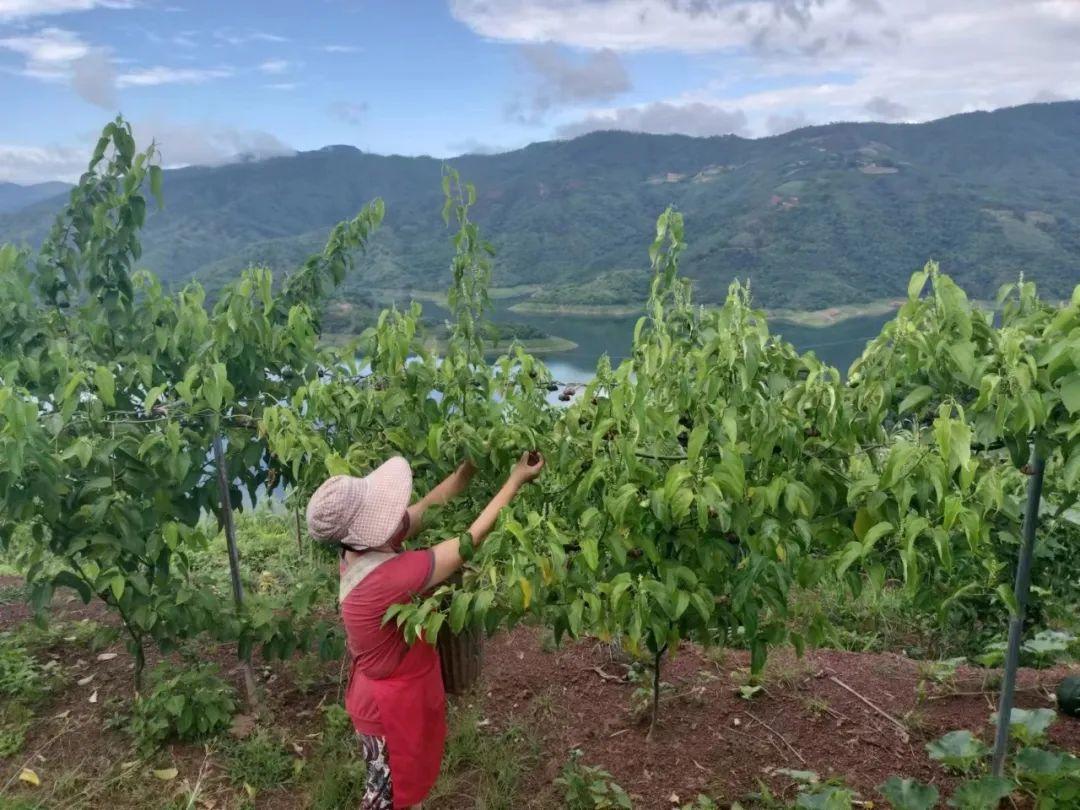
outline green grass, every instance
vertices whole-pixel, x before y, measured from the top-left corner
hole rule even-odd
[[[279,787],[290,781],[296,774],[302,761],[292,756],[281,741],[265,728],[259,728],[245,740],[230,743],[225,750],[229,778],[238,786],[263,791]]]
[[[520,791],[523,774],[536,766],[539,756],[539,743],[524,727],[515,726],[499,731],[480,725],[483,719],[479,709],[450,706],[448,714],[449,730],[440,778],[425,804],[432,807],[442,807],[452,799],[467,795],[473,798],[475,807],[487,810],[510,810],[524,806],[525,800]]]
[[[350,718],[341,706],[333,705],[325,707],[323,728],[315,751],[302,772],[310,810],[336,810],[348,807],[358,807],[362,798],[367,768],[360,755],[359,747]]]

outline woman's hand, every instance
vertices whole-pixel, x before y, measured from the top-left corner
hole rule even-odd
[[[544,466],[543,456],[538,451],[531,451],[523,454],[512,470],[506,482],[471,525],[469,531],[474,547],[480,544],[494,527],[500,511],[510,503],[521,486],[537,477]],[[460,553],[460,538],[456,537],[441,542],[433,547],[434,563],[432,574],[428,582],[428,587],[436,585],[444,581],[464,563]]]
[[[460,495],[467,488],[477,470],[469,459],[460,464],[453,474],[453,485],[454,495]]]
[[[523,485],[536,478],[540,473],[544,465],[545,461],[541,453],[537,451],[528,451],[521,456],[513,468],[510,474],[510,480],[519,486]]]

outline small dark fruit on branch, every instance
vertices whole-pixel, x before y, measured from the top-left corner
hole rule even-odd
[[[537,376],[537,371],[533,370],[528,373],[529,378],[536,379],[538,375]]]
[[[738,544],[739,538],[737,534],[733,531],[729,531],[724,534],[724,539],[728,542],[732,544]]]
[[[573,399],[571,395],[564,392],[560,394],[558,398],[560,401],[567,402]]]
[[[642,556],[643,552],[640,548],[633,548],[635,549],[630,549],[627,553],[628,558],[633,559],[638,559]]]
[[[1034,467],[1030,464],[1025,464],[1021,469],[1022,473],[1029,476],[1034,474]]]
[[[555,383],[551,382],[546,385],[546,389],[550,392],[554,392],[558,390],[559,386]]]
[[[813,438],[819,437],[821,435],[819,430],[815,427],[809,427],[803,430],[806,437]]]
[[[529,451],[527,459],[529,465],[534,466],[539,463],[540,459],[540,455],[538,451],[532,450],[534,451]]]

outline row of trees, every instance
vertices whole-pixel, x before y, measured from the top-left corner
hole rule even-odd
[[[150,640],[165,648],[201,632],[238,642],[240,655],[282,655],[319,641],[328,656],[341,650],[315,607],[331,592],[297,588],[287,604],[248,603],[232,613],[187,570],[187,553],[207,542],[199,519],[260,498],[280,486],[295,507],[330,473],[362,473],[394,452],[412,460],[419,489],[432,484],[468,457],[479,469],[469,496],[440,513],[430,530],[443,535],[464,529],[522,448],[542,449],[549,469],[473,555],[462,581],[392,613],[411,638],[476,624],[490,631],[530,614],[564,635],[618,639],[657,664],[684,640],[749,646],[754,670],[761,670],[769,647],[789,641],[800,649],[821,639],[822,625],[794,634],[787,616],[789,590],[840,575],[853,590],[900,579],[916,604],[957,620],[1016,605],[1009,584],[1016,555],[1030,446],[1046,472],[1049,533],[1074,544],[1050,548],[1076,562],[1076,533],[1061,519],[1080,494],[1080,288],[1062,306],[1049,306],[1023,281],[1002,291],[998,317],[980,312],[933,263],[912,277],[907,302],[843,380],[839,372],[771,335],[744,286],[734,284],[722,308],[696,308],[678,269],[684,242],[682,217],[672,209],[661,214],[649,253],[654,277],[629,359],[614,368],[606,359],[566,408],[547,402],[553,380],[544,365],[518,348],[488,363],[483,352],[492,252],[468,214],[476,192],[449,170],[444,176],[445,218],[455,226],[448,347],[438,358],[424,348],[419,308],[384,311],[354,347],[338,352],[319,348],[319,309],[384,215],[378,200],[334,230],[324,251],[278,282],[265,270],[249,269],[208,308],[197,283],[167,294],[148,273],[134,271],[148,192],[161,196],[155,149],[138,153],[124,121],[107,126],[87,171],[37,257],[9,246],[0,252],[0,539],[21,549],[36,603],[43,606],[57,585],[103,600],[121,616],[137,661]],[[1076,588],[1064,573],[1053,587]]]

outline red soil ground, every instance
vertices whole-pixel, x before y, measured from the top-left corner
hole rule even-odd
[[[991,740],[995,693],[983,689],[986,670],[962,667],[953,682],[919,689],[925,673],[918,662],[897,655],[815,651],[800,659],[783,650],[771,657],[763,691],[746,701],[736,691],[749,660],[740,650],[717,655],[686,647],[667,662],[662,676],[668,686],[653,740],[647,740],[648,721],[630,711],[636,684],[624,681],[627,668],[606,645],[587,641],[546,652],[542,630],[521,627],[487,640],[482,684],[473,694],[454,700],[479,709],[485,734],[520,726],[539,739],[540,764],[528,771],[523,795],[534,809],[560,806],[553,784],[573,749],[582,749],[584,762],[606,768],[640,808],[668,808],[706,792],[723,806],[758,790],[764,782],[779,796],[794,797],[795,784],[776,769],[815,770],[822,778],[839,777],[863,799],[881,803],[875,787],[894,773],[936,783],[946,796],[956,781],[927,757],[924,744],[950,730],[967,728]],[[118,655],[103,662],[85,648],[66,650],[63,643],[45,653],[67,671],[71,685],[42,708],[20,754],[0,761],[0,807],[6,795],[28,795],[35,789],[18,785],[12,777],[27,763],[45,780],[78,770],[83,778],[115,772],[116,763],[136,759],[124,734],[106,728],[106,721],[131,694],[131,660],[120,642],[109,649]],[[285,725],[299,757],[312,748],[320,727],[319,704],[338,700],[338,665],[326,665],[323,682],[305,693],[298,689],[287,666],[277,663],[256,670],[268,688],[267,706],[275,723]],[[176,745],[166,755],[180,771],[177,781],[159,786],[163,795],[202,776],[207,795],[223,797],[217,808],[229,807],[236,792],[201,746]],[[1053,705],[1052,690],[1069,669],[1021,670],[1017,705],[1028,708]],[[97,602],[85,607],[76,599],[60,594],[53,609],[61,618],[109,620]],[[1080,754],[1080,720],[1061,717],[1050,732],[1053,745]],[[240,686],[239,673],[230,647],[209,647],[201,651]],[[287,789],[259,795],[257,808],[302,808],[301,798]],[[0,630],[10,629],[29,616],[24,605],[0,605]],[[94,791],[109,791],[106,781],[90,779],[77,806],[96,807]],[[475,806],[464,797],[441,805],[450,808]],[[95,677],[83,687],[73,684],[91,674]],[[148,772],[151,764],[132,764]]]

